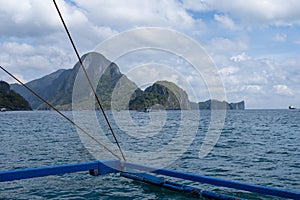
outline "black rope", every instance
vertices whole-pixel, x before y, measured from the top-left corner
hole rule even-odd
[[[15,80],[18,82],[28,90],[41,100],[58,113],[72,124],[82,131],[84,133],[98,144],[104,148],[104,149],[108,151],[113,155],[120,160],[121,158],[111,150],[99,141],[85,130],[82,128],[68,117],[60,111],[57,109],[46,100],[29,87],[16,77],[4,68],[1,65],[0,68]]]
[[[114,139],[116,143],[124,161],[126,161],[126,159],[124,155],[120,145],[114,132],[109,121],[102,105],[99,99],[93,86],[86,70],[84,66],[81,58],[78,52],[74,42],[64,20],[60,11],[55,1],[56,0],[53,0],[53,2],[55,6],[61,20],[63,24],[65,30],[71,43],[73,48],[80,63],[84,73],[92,90],[98,104],[101,110],[107,124]]]

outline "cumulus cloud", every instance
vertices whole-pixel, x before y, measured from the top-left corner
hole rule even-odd
[[[194,26],[195,20],[187,12],[184,8],[181,3],[175,0],[151,0],[141,1],[137,0],[121,1],[116,0],[106,1],[96,1],[76,0],[75,2],[81,7],[85,9],[89,18],[93,23],[97,25],[101,25],[113,27],[118,30],[125,30],[129,27],[144,26],[166,26],[175,28],[179,29],[183,29],[190,28]]]
[[[251,75],[247,77],[242,77],[244,78],[244,82],[248,84],[254,84],[265,85],[269,83],[268,78],[273,79],[271,78],[267,75],[266,74],[264,70],[262,73],[255,72],[251,74]],[[271,71],[268,72],[271,73]],[[246,73],[245,76],[247,76]]]
[[[252,25],[271,25],[284,26],[296,24],[300,25],[300,11],[299,13],[300,5],[300,1],[296,0],[288,0],[284,1],[284,3],[280,0],[264,0],[266,1],[257,0],[247,1],[247,4],[243,1],[237,0],[225,0],[221,1],[217,0],[201,0],[201,6],[196,6],[199,4],[198,1],[183,0],[186,7],[192,10],[207,11],[212,11],[217,10],[224,13],[229,13],[233,16],[241,21],[248,23]]]
[[[59,48],[45,46],[43,45],[38,46],[34,46],[24,43],[9,42],[5,42],[0,45],[0,49],[3,49],[0,53],[1,65],[9,70],[12,74],[19,74],[19,77],[23,80],[29,81],[33,78],[38,78],[42,76],[50,73],[65,66],[72,67],[76,60],[73,58],[72,54],[70,55],[66,52]]]
[[[234,74],[239,71],[239,68],[238,67],[228,66],[230,67],[226,67],[219,70],[219,73],[222,75],[229,75]]]
[[[219,24],[221,24],[222,27],[232,30],[235,30],[240,29],[238,27],[232,19],[228,16],[226,15],[216,14],[215,13],[214,18]]]
[[[22,55],[27,56],[25,55],[30,55],[36,52],[34,47],[30,45],[25,43],[9,42],[5,42],[1,44],[2,52],[4,52],[8,54]]]
[[[294,91],[288,87],[289,86],[282,84],[278,84],[280,85],[274,85],[273,88],[274,89],[276,94],[287,96],[292,96],[294,95]]]
[[[229,59],[235,62],[239,62],[244,61],[250,59],[250,57],[246,55],[246,54],[244,51],[243,53],[235,56],[233,56]]]
[[[248,48],[248,42],[242,38],[240,39],[241,38],[234,39],[222,37],[216,37],[207,42],[208,43],[204,46],[211,52],[217,53],[221,53],[224,55],[229,54],[236,53],[247,50]]]
[[[183,0],[183,4],[186,9],[190,10],[194,10],[203,12],[208,11],[212,9],[211,4],[210,6],[209,2],[205,1],[197,1],[197,2],[194,0]]]
[[[0,34],[2,39],[7,39],[18,38],[23,40],[21,41],[29,41],[32,43],[36,43],[40,44],[43,42],[48,41],[49,37],[56,35],[55,40],[66,40],[66,37],[62,38],[58,37],[58,33],[62,33],[65,34],[61,23],[52,1],[26,0],[22,1],[12,0],[8,2],[6,1],[0,0],[0,5],[6,5],[4,6],[0,6],[0,26],[1,24]],[[72,4],[69,4],[62,0],[58,0],[57,3],[73,36],[78,39],[79,38],[86,41],[89,40],[93,43],[98,40],[98,42],[117,32],[106,26],[99,26],[92,23],[83,9],[78,8]],[[83,46],[87,48],[87,45]]]
[[[52,2],[50,1],[29,0],[19,1],[13,0],[9,1],[5,1],[1,0],[0,5],[6,5],[4,6],[0,6],[0,12],[1,26],[0,33],[3,38],[3,36],[12,37],[12,36],[19,37],[33,37],[45,35],[57,30],[61,27],[57,17],[55,17],[55,9]],[[87,21],[83,14],[74,9],[66,4],[62,1],[58,1],[63,11],[67,11],[66,15],[69,17],[74,19],[73,24],[84,21]]]
[[[241,91],[244,91],[252,93],[261,93],[263,92],[262,87],[263,86],[257,85],[246,85],[241,87]]]

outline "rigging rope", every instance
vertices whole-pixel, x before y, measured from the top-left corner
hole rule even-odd
[[[126,159],[124,155],[120,145],[114,132],[106,114],[104,110],[103,106],[102,106],[97,94],[96,93],[95,89],[92,84],[85,67],[84,66],[81,58],[74,43],[70,33],[63,18],[61,13],[55,0],[53,0],[53,2],[55,6],[61,20],[63,24],[65,30],[71,43],[74,50],[79,61],[83,71],[86,77],[94,95],[99,106],[101,110],[107,124],[114,139],[116,143],[124,161],[126,161]]]
[[[4,68],[1,65],[0,68],[15,80],[18,82],[28,90],[41,100],[58,113],[72,124],[82,131],[85,134],[106,150],[112,154],[114,156],[120,160],[121,160],[121,158],[111,150],[103,144],[81,127],[64,114],[60,111],[57,109],[46,100],[29,87],[16,77]]]

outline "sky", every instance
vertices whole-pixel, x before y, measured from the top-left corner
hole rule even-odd
[[[143,27],[153,27],[174,30],[198,42],[213,61],[223,84],[227,102],[236,102],[245,100],[247,108],[268,108],[272,109],[287,108],[290,104],[300,108],[300,0],[254,0],[250,1],[236,0],[141,0],[130,0],[126,1],[118,0],[70,0],[66,1],[56,0],[59,6],[79,51],[81,55],[94,50],[97,45],[125,31]],[[60,69],[72,68],[76,62],[76,57],[68,40],[53,4],[52,0],[12,0],[8,1],[0,0],[0,64],[23,81],[27,82],[43,76]],[[194,80],[193,76],[188,74],[184,61],[173,55],[169,55],[171,62],[162,64],[160,59],[155,60],[156,66],[151,65],[144,71],[145,65],[142,60],[137,62],[136,58],[142,56],[137,53],[129,55],[127,60],[134,60],[142,66],[136,72],[128,67],[123,59],[116,61],[121,71],[142,85],[148,85],[142,81],[145,76],[142,72],[147,72],[147,77],[153,81],[164,78],[179,84],[183,80],[193,86],[196,95],[194,100],[203,101],[210,98],[209,94],[201,91],[206,90],[204,82]],[[0,79],[11,83],[15,82],[4,73],[0,71]],[[176,68],[176,73],[167,73],[172,67]],[[152,61],[159,57],[153,56]],[[153,55],[158,53],[148,52]]]

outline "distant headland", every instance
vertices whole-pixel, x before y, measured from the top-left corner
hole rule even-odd
[[[220,101],[213,99],[212,100],[208,100],[204,102],[194,103],[192,103],[192,109],[204,109],[209,110],[213,109],[218,110],[222,109],[229,110],[244,110],[245,108],[245,103],[246,102],[242,101],[235,103],[229,103],[225,101]]]

